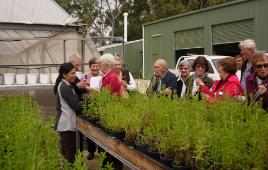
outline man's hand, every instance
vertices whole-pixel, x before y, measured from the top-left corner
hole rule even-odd
[[[171,88],[166,88],[159,93],[161,94],[168,95],[172,93],[172,92]]]

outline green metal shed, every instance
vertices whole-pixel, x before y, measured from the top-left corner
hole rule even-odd
[[[143,51],[142,46],[143,42],[142,39],[140,40],[131,41],[126,43],[125,44],[125,52],[124,63],[126,68],[129,69],[135,79],[142,78],[142,74],[143,70],[142,71],[143,63]],[[105,46],[98,48],[99,52],[102,53],[111,53],[115,55],[122,56],[123,56],[123,45],[121,44],[113,44],[111,45]]]
[[[234,55],[240,52],[238,46],[239,42],[246,39],[254,39],[256,42],[258,50],[267,51],[268,47],[267,38],[268,40],[268,21],[267,14],[268,0],[237,0],[231,2],[179,15],[167,18],[144,24],[143,27],[144,43],[143,47],[144,51],[143,62],[144,62],[143,69],[144,70],[143,77],[149,79],[152,75],[152,70],[153,62],[158,58],[162,58],[166,59],[170,68],[175,68],[176,61],[180,56],[190,54],[225,55]]]

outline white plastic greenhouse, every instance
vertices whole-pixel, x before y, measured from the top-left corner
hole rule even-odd
[[[3,84],[9,85],[14,84],[45,84],[53,83],[55,80],[55,73],[57,76],[57,66],[62,63],[68,61],[68,57],[74,53],[79,53],[82,58],[83,63],[87,63],[94,56],[98,57],[99,56],[94,43],[91,38],[86,33],[86,26],[82,24],[75,24],[76,19],[67,14],[61,7],[52,0],[26,0],[28,1],[12,0],[8,1],[4,0],[0,0],[0,85]],[[87,64],[82,67],[82,71],[87,71]]]

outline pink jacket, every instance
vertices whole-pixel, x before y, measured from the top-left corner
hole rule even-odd
[[[226,79],[228,80],[223,81],[219,80],[215,81],[213,85],[210,89],[206,86],[203,87],[201,91],[201,92],[209,95],[209,96],[208,100],[212,100],[214,98],[219,98],[223,96],[230,96],[235,97],[239,95],[243,95],[243,89],[241,85],[239,80],[236,75],[231,75]]]

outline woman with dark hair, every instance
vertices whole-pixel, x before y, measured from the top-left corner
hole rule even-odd
[[[201,81],[199,82],[200,90],[200,91],[206,95],[208,100],[212,100],[214,98],[219,98],[223,96],[230,96],[236,98],[243,95],[243,89],[237,76],[236,75],[236,64],[234,58],[230,57],[228,57],[220,60],[218,63],[217,69],[219,73],[221,79],[216,81],[215,82],[211,88],[207,86]]]
[[[75,131],[76,123],[76,115],[81,113],[82,108],[78,96],[71,85],[74,81],[76,76],[76,71],[73,64],[69,63],[63,63],[59,69],[59,75],[56,81],[54,88],[54,92],[57,97],[57,104],[56,108],[57,112],[56,121],[54,128],[60,133],[61,146],[61,151],[63,155],[70,163],[74,163],[76,150],[76,135]]]
[[[201,94],[199,90],[199,82],[201,81],[207,86],[210,88],[211,88],[214,82],[211,78],[207,76],[206,72],[208,72],[209,68],[209,64],[205,57],[201,56],[198,56],[194,61],[193,66],[192,64],[192,69],[195,70],[195,73],[188,78],[186,82],[186,90],[185,95],[186,93],[186,98],[192,98],[193,96],[197,96],[200,101],[201,99]]]

